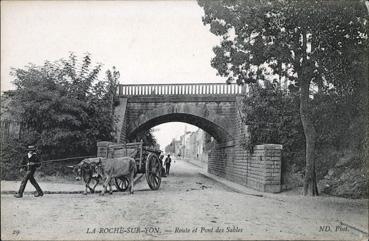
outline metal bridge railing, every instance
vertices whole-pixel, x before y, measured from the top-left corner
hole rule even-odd
[[[240,86],[236,84],[214,83],[204,83],[200,84],[194,83],[195,84],[150,84],[128,85],[119,85],[118,90],[118,96],[142,96],[165,95],[241,95],[246,93],[246,86]]]

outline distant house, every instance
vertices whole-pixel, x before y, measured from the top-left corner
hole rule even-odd
[[[195,159],[199,160],[203,162],[207,162],[208,156],[209,151],[213,148],[214,144],[214,139],[208,134],[204,131],[200,129],[196,130],[198,131],[192,132],[187,132],[180,136],[180,140],[173,139],[170,144],[165,147],[165,152],[174,154],[182,157]]]
[[[175,141],[177,141],[173,138],[170,144],[165,147],[165,153],[168,153],[172,154],[172,155],[176,153],[175,150]]]

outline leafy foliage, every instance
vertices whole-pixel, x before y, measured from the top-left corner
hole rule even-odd
[[[1,166],[0,171],[1,179],[4,180],[13,179],[19,175],[19,170],[18,165],[21,163],[17,161],[23,160],[22,159],[25,152],[25,150],[26,145],[23,144],[25,143],[20,143],[18,139],[13,138],[10,138],[6,139],[2,139],[1,148],[1,152],[0,156],[1,160]]]
[[[203,19],[204,24],[209,24],[211,32],[223,38],[220,46],[214,47],[215,56],[211,63],[213,67],[217,69],[219,75],[228,77],[228,81],[237,81],[237,83],[252,83],[269,75],[276,74],[297,82],[304,82],[300,77],[303,70],[308,72],[311,76],[311,80],[322,85],[323,80],[337,85],[350,84],[351,81],[341,81],[337,76],[348,77],[346,64],[355,60],[360,53],[367,48],[366,36],[367,32],[366,28],[368,19],[365,8],[360,1],[310,1],[306,0],[302,1],[291,0],[286,1],[249,0],[247,1],[199,1],[205,12]],[[306,43],[303,42],[303,34],[305,30],[307,35]]]
[[[293,160],[296,152],[304,151],[305,141],[301,122],[299,115],[298,97],[296,93],[288,93],[285,91],[281,90],[278,84],[265,81],[265,85],[253,84],[252,90],[248,96],[244,100],[244,112],[247,113],[247,120],[246,124],[249,126],[250,136],[251,134],[249,150],[252,151],[253,147],[258,144],[269,143],[278,143],[283,145],[284,154],[287,154],[287,159]]]
[[[205,1],[199,0],[199,5],[204,8],[205,15],[203,19],[204,24],[210,24],[210,32],[222,37],[221,45],[213,48],[215,56],[210,64],[217,70],[219,75],[228,77],[228,82],[236,82],[240,84],[248,84],[278,77],[280,81],[284,81],[298,88],[299,98],[299,112],[305,136],[306,149],[305,194],[317,195],[315,171],[315,150],[317,134],[314,124],[311,107],[311,97],[310,88],[314,87],[321,91],[331,90],[339,94],[348,93],[358,86],[367,91],[367,84],[362,75],[357,75],[355,69],[360,73],[365,73],[368,48],[368,35],[367,30],[368,16],[363,2],[339,0],[335,1],[285,0],[272,1],[268,0],[228,1]],[[367,104],[367,93],[361,92],[360,96]]]
[[[119,72],[115,69],[107,71],[105,79],[101,77],[101,64],[93,65],[90,57],[87,53],[80,63],[74,53],[67,58],[52,63],[48,61],[42,66],[30,65],[23,68],[13,69],[11,73],[17,89],[4,94],[11,99],[8,110],[22,124],[22,132],[18,142],[27,145],[37,145],[44,159],[61,158],[74,156],[95,154],[96,148],[96,141],[101,140],[113,140],[114,123],[113,108]]]
[[[286,177],[288,172],[301,172],[304,166],[305,144],[304,132],[299,114],[299,102],[298,93],[292,89],[288,92],[282,90],[277,82],[272,83],[266,80],[264,86],[257,83],[253,84],[249,94],[244,100],[244,111],[247,115],[246,123],[251,134],[246,146],[251,153],[255,145],[269,143],[283,144],[282,161],[282,182],[286,185]]]
[[[251,152],[253,148],[256,144],[271,143],[283,144],[282,160],[282,180],[284,184],[295,185],[287,181],[288,176],[303,172],[305,151],[305,143],[304,134],[299,113],[299,101],[298,94],[292,88],[290,92],[282,91],[277,82],[271,83],[266,80],[265,85],[253,84],[250,93],[244,100],[244,112],[247,113],[247,123],[251,137],[247,146]],[[351,159],[343,168],[358,168],[363,170],[367,170],[366,155],[367,151],[366,142],[366,128],[367,118],[362,111],[362,107],[357,101],[356,95],[341,96],[334,93],[326,93],[320,92],[315,95],[311,104],[312,114],[314,121],[314,126],[319,134],[317,136],[316,158],[317,162],[317,176],[318,180],[322,179],[341,159]],[[332,183],[333,186],[338,184]]]
[[[156,139],[153,133],[154,133],[155,129],[151,129],[147,130],[137,134],[135,138],[135,141],[142,141],[145,146],[148,146],[154,148],[158,144]]]

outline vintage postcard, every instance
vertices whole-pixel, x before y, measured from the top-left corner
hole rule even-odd
[[[164,1],[1,1],[1,240],[368,240],[368,48],[369,0],[310,1],[268,0],[218,1],[202,0]]]

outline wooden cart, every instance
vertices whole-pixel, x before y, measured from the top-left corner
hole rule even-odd
[[[143,146],[143,142],[136,142],[132,143],[120,144],[108,142],[99,142],[97,146],[98,146],[98,152],[96,156],[106,158],[115,158],[120,157],[129,156],[135,159],[137,167],[137,173],[145,174],[148,185],[153,190],[159,189],[161,182],[161,176],[162,164],[159,158],[161,151],[159,150],[155,150],[151,148]],[[129,184],[129,180],[124,177],[115,178],[115,184],[118,190],[123,191],[127,190]]]

